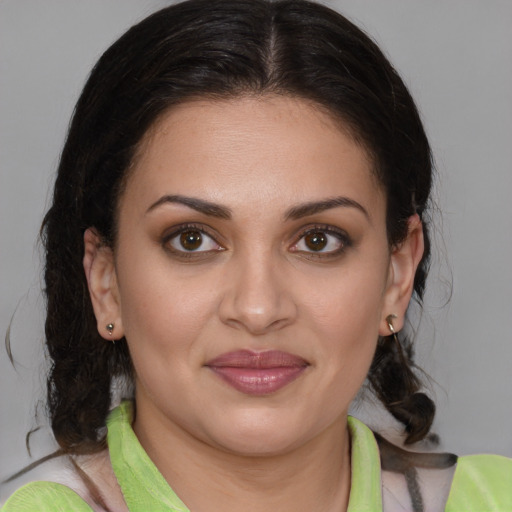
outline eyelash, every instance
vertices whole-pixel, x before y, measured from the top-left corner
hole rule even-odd
[[[303,257],[311,259],[325,259],[336,258],[346,251],[352,244],[350,237],[344,231],[329,225],[319,225],[310,226],[302,230],[296,236],[289,250],[293,253],[299,254]],[[161,244],[164,248],[178,258],[186,260],[193,259],[199,259],[207,257],[213,253],[225,251],[225,248],[216,239],[215,235],[211,233],[211,230],[201,224],[190,223],[179,226],[174,229],[169,233],[163,236]],[[203,250],[182,250],[171,245],[172,241],[181,235],[188,232],[199,232],[202,236],[206,235],[217,247],[213,249]],[[314,234],[322,234],[328,237],[335,237],[339,243],[339,248],[325,252],[317,251],[312,250],[310,251],[296,248],[307,236]],[[201,245],[206,241],[202,240]],[[326,244],[330,244],[329,239]]]
[[[162,244],[166,250],[170,252],[175,256],[182,259],[200,259],[208,256],[213,252],[220,252],[226,249],[222,245],[218,243],[215,236],[208,231],[211,231],[203,225],[192,224],[185,224],[177,227],[167,234],[162,237]],[[199,233],[203,236],[205,235],[219,248],[207,250],[194,250],[188,251],[183,248],[183,250],[173,247],[172,248],[171,242],[181,235],[188,232],[195,232]]]
[[[314,225],[303,230],[297,235],[296,240],[291,247],[291,251],[299,254],[304,257],[311,259],[329,259],[341,256],[346,250],[348,248],[352,246],[352,241],[345,231],[339,229],[329,225]],[[337,249],[325,252],[305,251],[296,248],[303,239],[304,241],[307,236],[313,234],[321,234],[336,238],[340,245]]]

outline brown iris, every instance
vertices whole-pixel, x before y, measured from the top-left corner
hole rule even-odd
[[[181,233],[180,238],[180,243],[183,248],[188,251],[193,251],[198,249],[201,245],[203,240],[201,232],[196,230],[190,230]]]
[[[308,234],[304,237],[304,241],[307,247],[313,251],[319,251],[325,248],[328,242],[327,236],[321,232],[313,232]]]

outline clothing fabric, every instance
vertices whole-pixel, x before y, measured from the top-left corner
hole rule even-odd
[[[124,402],[113,410],[108,419],[108,446],[113,469],[130,512],[189,512],[186,506],[173,491],[141,446],[132,429],[133,408],[131,402]],[[445,511],[450,512],[512,512],[512,459],[490,455],[459,457]],[[382,479],[378,447],[372,431],[356,418],[348,417],[348,424],[351,440],[351,485],[348,512],[382,512]],[[2,508],[2,512],[26,512],[31,511],[50,512],[92,512],[92,507],[70,488],[58,483],[46,482],[33,482],[21,488],[11,496]]]

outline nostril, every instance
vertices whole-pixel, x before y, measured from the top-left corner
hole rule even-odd
[[[291,308],[287,308],[289,313],[285,314],[285,311],[278,307],[268,312],[254,312],[250,313],[246,312],[244,313],[233,311],[231,315],[221,314],[221,320],[227,325],[233,328],[247,331],[253,335],[260,335],[282,329],[294,321],[295,315],[290,313]]]

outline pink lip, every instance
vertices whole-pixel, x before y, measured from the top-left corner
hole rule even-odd
[[[304,359],[289,353],[274,350],[261,352],[255,352],[247,350],[241,350],[223,354],[205,364],[227,383],[240,392],[252,395],[263,395],[275,392],[282,388],[300,376],[309,365]]]

